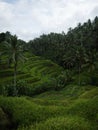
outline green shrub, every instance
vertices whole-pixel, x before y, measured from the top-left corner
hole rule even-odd
[[[2,95],[7,96],[8,94],[8,93],[7,89],[5,85],[0,85],[0,95]]]
[[[17,94],[18,96],[27,95],[25,96],[30,96],[31,91],[30,93],[31,90],[30,87],[26,81],[24,80],[20,80],[17,82],[16,91],[17,89]]]
[[[1,85],[0,88],[0,95],[7,96],[23,96],[21,95],[31,96],[33,94],[32,89],[30,86],[30,84],[29,86],[25,80],[19,80],[16,85],[16,88],[13,84],[13,83],[8,84],[4,85]]]
[[[6,96],[16,96],[17,94],[17,90],[15,86],[14,88],[14,86],[11,82],[10,84],[2,85],[0,87],[0,91],[1,89],[0,93],[1,95]]]
[[[56,79],[57,82],[55,90],[59,90],[63,88],[67,85],[72,81],[72,73],[68,70],[64,71],[62,71],[62,72]]]

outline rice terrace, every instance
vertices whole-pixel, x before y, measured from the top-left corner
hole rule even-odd
[[[0,0],[0,68],[0,130],[98,130],[98,17],[95,12],[98,12],[97,5],[98,7],[98,1],[92,2],[94,0],[88,0],[88,2],[81,0],[60,1],[56,0],[37,0],[39,1],[31,0],[14,0],[16,1],[8,0]],[[89,11],[89,15],[83,14],[79,16],[78,12],[84,9]],[[91,14],[89,6],[92,5],[92,10],[95,9]],[[72,14],[75,10],[77,15]],[[73,12],[70,10],[73,6]],[[87,18],[83,19],[82,15]],[[73,19],[74,15],[76,19]],[[76,20],[76,24],[74,24],[75,20]],[[65,28],[68,28],[67,32]],[[57,31],[61,29],[63,31]],[[78,3],[79,7],[76,6]],[[37,33],[37,29],[39,30]]]

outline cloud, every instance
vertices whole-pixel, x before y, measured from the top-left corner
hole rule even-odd
[[[82,23],[90,18],[93,19],[98,13],[98,0],[87,0],[89,1],[83,0],[14,0],[14,3],[13,0],[0,0],[0,31],[9,31],[13,33],[13,34],[17,34],[19,37],[20,38],[27,41],[36,37],[43,33],[56,32],[58,32],[67,31],[69,27],[75,27],[79,22],[83,22]]]

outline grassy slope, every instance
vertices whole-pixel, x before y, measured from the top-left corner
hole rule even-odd
[[[61,101],[61,97],[59,100],[59,94],[57,99],[55,95],[50,96],[46,100],[46,96],[33,98],[27,97],[2,97],[1,95],[0,100],[0,107],[3,111],[4,109],[5,114],[9,115],[9,125],[7,124],[8,122],[6,122],[6,117],[4,120],[3,118],[4,122],[9,127],[13,126],[10,124],[14,124],[12,125],[17,128],[17,123],[18,125],[18,130],[77,130],[97,130],[98,128],[98,123],[97,125],[98,119],[98,88],[96,87],[89,90],[88,90],[85,92],[77,96],[79,97],[75,99],[65,98],[67,97],[63,95],[63,99]],[[52,99],[52,97],[54,98],[55,96],[55,100]],[[64,92],[63,90],[62,94]]]
[[[18,130],[77,130],[97,130],[98,128],[98,123],[97,125],[98,119],[98,88],[95,86],[80,86],[71,84],[71,85],[66,86],[63,90],[57,91],[51,91],[43,93],[34,97],[35,98],[25,97],[0,97],[0,126],[1,130],[3,130],[7,128],[7,130],[18,126]],[[53,76],[53,77],[59,74],[63,69],[59,66],[49,60],[45,60],[41,58],[36,56],[32,56],[24,63],[22,67],[21,68],[21,63],[19,66],[17,78],[20,79],[25,80],[32,86],[37,85],[41,83],[46,81]],[[7,82],[11,82],[13,79],[13,70],[11,67],[10,69],[4,64],[5,65],[1,65],[0,74],[0,84],[6,84]]]

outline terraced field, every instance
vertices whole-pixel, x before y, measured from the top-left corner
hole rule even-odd
[[[54,63],[49,60],[46,60],[37,56],[31,56],[33,57],[28,57],[26,61],[24,61],[24,63],[20,62],[18,66],[17,77],[17,81],[22,80],[22,81],[26,81],[30,86],[36,85],[40,83],[43,83],[44,81],[48,81],[50,78],[55,77],[60,74],[63,69],[58,65]],[[0,65],[0,85],[3,84],[3,85],[7,83],[13,82],[13,67],[7,67],[9,66],[5,63],[1,64]]]

